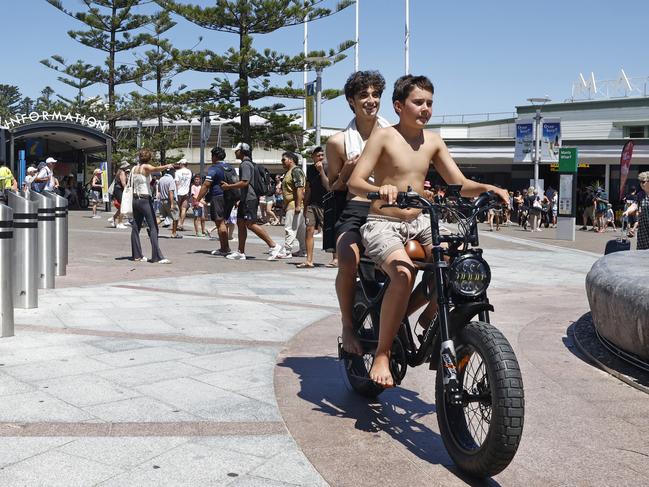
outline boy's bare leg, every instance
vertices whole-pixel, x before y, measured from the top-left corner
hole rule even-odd
[[[314,236],[316,227],[314,225],[310,225],[306,227],[305,241],[306,245],[306,254],[307,252],[306,261],[306,265],[313,265],[314,255]]]
[[[370,379],[382,386],[387,387],[395,386],[389,366],[390,351],[402,319],[409,304],[402,298],[410,293],[414,281],[415,269],[404,248],[394,252],[387,258],[382,267],[389,277],[390,281],[384,295],[381,308],[379,339],[372,367],[370,371]]]
[[[251,231],[258,237],[264,241],[269,248],[275,247],[276,244],[263,227],[259,226],[257,223],[250,221],[246,221],[246,227]]]
[[[355,294],[356,276],[358,264],[360,260],[360,246],[361,237],[355,232],[345,232],[339,238],[337,244],[338,270],[335,282],[336,291],[342,316],[342,345],[345,352],[362,355],[363,351],[361,344],[353,329],[353,303]]]

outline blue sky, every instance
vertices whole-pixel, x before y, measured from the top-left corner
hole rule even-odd
[[[629,77],[649,77],[645,51],[649,1],[631,0],[617,6],[604,0],[547,0],[540,2],[467,0],[454,2],[439,0],[410,0],[410,65],[412,73],[429,75],[435,86],[434,115],[492,112],[511,112],[529,97],[548,95],[553,101],[563,101],[570,97],[572,84],[581,72],[587,77],[593,71],[597,79],[616,79],[622,67]],[[41,65],[39,60],[61,53],[69,62],[81,58],[89,62],[98,62],[98,54],[67,37],[67,30],[81,28],[81,24],[61,13],[43,0],[2,0],[3,18],[0,40],[3,46],[3,59],[0,83],[18,85],[23,94],[35,98],[46,84],[68,97],[73,94],[72,89],[57,81],[56,73]],[[404,73],[404,39],[405,13],[403,0],[360,0],[360,69],[380,69],[386,79],[387,87],[383,97],[382,114],[390,120],[395,120],[390,101],[392,83]],[[354,6],[332,17],[309,24],[309,49],[327,49],[354,37]],[[178,25],[167,34],[177,47],[189,48],[195,44],[199,35],[205,38],[200,46],[220,51],[237,44],[236,36],[207,31],[178,18]],[[298,26],[255,38],[255,47],[260,50],[266,47],[292,55],[302,51],[303,27]],[[350,48],[347,59],[323,72],[324,88],[342,88],[346,77],[354,70],[354,51]],[[323,126],[341,126],[347,123],[351,113],[342,98],[324,103],[322,117]],[[185,72],[176,79],[194,89],[209,86],[211,76]],[[81,0],[62,0],[73,11],[83,6]],[[123,53],[118,59],[133,63],[133,53]],[[286,77],[301,85],[302,73]],[[298,107],[301,101],[285,101],[287,106]],[[196,0],[196,4],[214,4],[208,0]],[[89,95],[102,92],[93,88],[86,90]],[[333,1],[325,0],[324,4],[333,5]],[[132,91],[134,85],[121,90]]]

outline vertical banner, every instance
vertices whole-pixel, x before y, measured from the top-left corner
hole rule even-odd
[[[533,127],[533,121],[530,119],[526,120],[520,120],[516,122],[516,128],[515,145],[514,158],[513,162],[517,163],[521,163],[525,162],[529,163],[533,162],[532,156],[534,144]]]
[[[107,204],[109,201],[108,186],[109,188],[108,177],[108,162],[101,162],[100,165],[101,170],[102,190],[102,201]]]
[[[306,120],[306,129],[315,128],[314,114],[315,110],[315,100],[316,82],[310,82],[305,85]]]
[[[625,186],[627,181],[633,153],[634,146],[634,142],[630,140],[625,143],[625,144],[622,150],[620,161],[620,188],[619,197],[621,201],[624,194]]]
[[[545,118],[542,120],[541,139],[541,153],[540,162],[559,162],[559,150],[561,146],[561,127],[559,119],[553,119]]]

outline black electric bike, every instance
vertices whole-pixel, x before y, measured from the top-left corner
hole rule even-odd
[[[490,323],[489,312],[493,310],[486,293],[491,277],[490,269],[478,247],[477,217],[498,206],[497,197],[492,193],[482,193],[473,204],[459,196],[460,186],[450,186],[446,203],[433,204],[412,190],[398,193],[395,206],[401,208],[419,208],[430,216],[433,244],[432,259],[426,259],[423,249],[417,242],[407,242],[406,249],[417,269],[423,271],[422,279],[409,298],[423,292],[428,300],[437,298],[438,312],[436,319],[418,335],[405,316],[391,348],[390,369],[396,386],[404,378],[407,368],[429,363],[429,368],[437,370],[435,387],[438,423],[443,441],[451,457],[460,469],[471,475],[482,477],[495,475],[507,467],[516,453],[522,434],[524,418],[524,396],[522,379],[516,356],[504,335]],[[378,341],[381,303],[389,278],[364,256],[360,261],[354,305],[354,325],[364,352],[362,356],[344,352],[339,339],[338,350],[352,388],[361,395],[370,398],[378,396],[385,389],[368,378]],[[458,233],[441,236],[437,216],[442,207],[452,215],[458,226]],[[378,193],[371,193],[369,199],[380,199]]]

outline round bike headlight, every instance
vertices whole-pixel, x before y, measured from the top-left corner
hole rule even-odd
[[[485,292],[490,282],[491,275],[489,266],[481,257],[475,254],[467,254],[456,258],[449,268],[449,282],[453,291],[460,295],[470,297],[475,297]]]

